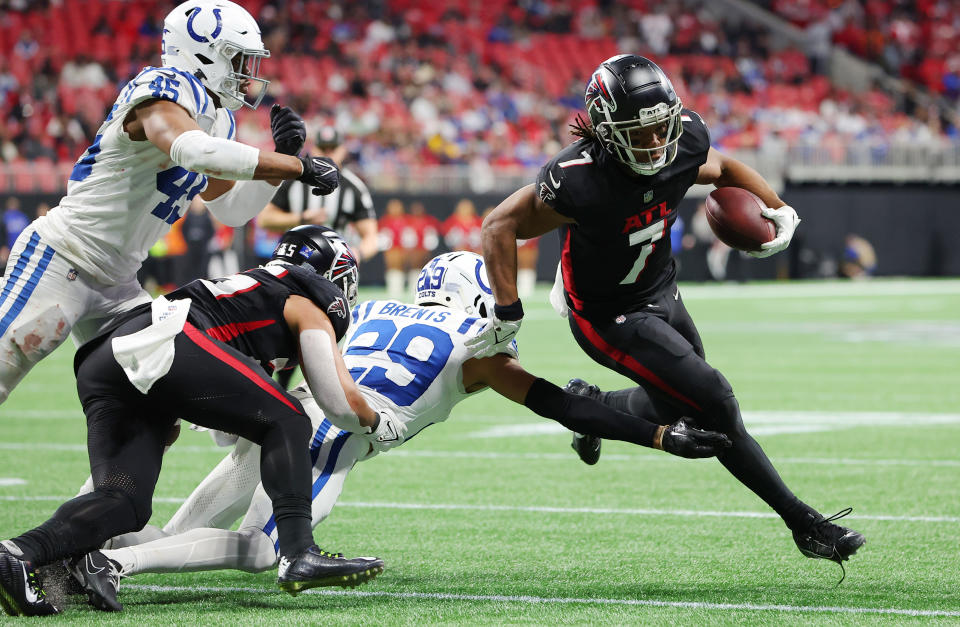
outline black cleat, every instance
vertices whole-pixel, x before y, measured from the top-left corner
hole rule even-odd
[[[17,557],[4,545],[0,543],[0,605],[7,614],[13,616],[39,616],[56,614],[61,613],[59,609],[51,603],[47,599],[38,574],[29,562]]]
[[[278,572],[278,586],[293,596],[306,589],[325,586],[355,587],[372,579],[384,571],[384,561],[378,558],[363,557],[347,559],[340,554],[331,554],[313,545],[300,553],[291,561],[281,556]]]
[[[68,569],[73,577],[80,585],[90,604],[99,610],[117,612],[123,610],[123,605],[117,600],[120,576],[120,564],[106,557],[101,551],[97,550],[69,561]]]
[[[866,541],[865,537],[860,533],[833,523],[833,521],[846,516],[852,512],[852,508],[847,508],[826,519],[821,515],[808,514],[809,522],[799,529],[793,531],[793,536],[798,549],[808,558],[826,559],[835,562],[843,568],[842,562],[848,560]]]
[[[602,438],[591,435],[585,435],[574,432],[571,446],[583,462],[589,465],[593,465],[597,463],[600,457]],[[601,391],[597,386],[588,383],[581,379],[573,378],[563,387],[565,391],[597,400]]]

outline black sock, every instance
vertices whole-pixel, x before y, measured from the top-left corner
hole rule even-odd
[[[279,552],[281,556],[291,559],[304,550],[314,544],[311,526],[311,499],[295,496],[281,496],[273,500],[274,517],[277,525]]]
[[[598,400],[611,408],[636,416],[657,424],[671,424],[683,417],[681,412],[664,402],[654,398],[641,386],[601,393]]]
[[[746,431],[740,417],[738,403],[734,397],[730,397],[706,415],[717,419],[718,425],[702,425],[706,428],[718,428],[719,424],[725,427],[721,429],[732,440],[732,446],[719,455],[718,459],[729,472],[777,512],[789,528],[794,529],[802,527],[808,524],[807,514],[815,511],[796,497],[786,485],[758,443]]]
[[[51,518],[39,526],[11,540],[23,551],[24,558],[36,567],[43,566],[63,558],[85,554],[100,547],[107,539],[120,534],[141,529],[129,498],[117,493],[96,491],[73,498],[60,506]]]

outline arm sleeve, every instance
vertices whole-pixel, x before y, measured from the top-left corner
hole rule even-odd
[[[567,392],[539,377],[532,385],[523,404],[542,417],[554,420],[571,430],[581,434],[598,436],[606,439],[619,440],[653,448],[653,440],[659,425],[613,409],[593,399]]]
[[[339,428],[355,433],[365,433],[369,431],[361,426],[358,418],[351,407],[340,382],[329,334],[319,329],[309,329],[301,332],[299,338],[302,359],[301,367],[305,374],[313,397],[317,404],[323,411],[326,418]]]
[[[260,213],[275,194],[277,188],[266,181],[237,181],[229,191],[212,200],[205,200],[204,203],[217,220],[230,227],[239,227]]]

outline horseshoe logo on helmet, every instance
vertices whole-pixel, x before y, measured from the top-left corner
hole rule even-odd
[[[205,36],[200,35],[193,29],[193,21],[201,11],[203,7],[195,7],[187,19],[187,31],[191,38],[200,43],[208,43],[209,39]],[[210,35],[211,39],[216,39],[222,30],[221,8],[214,8],[213,13],[216,19],[216,27]]]

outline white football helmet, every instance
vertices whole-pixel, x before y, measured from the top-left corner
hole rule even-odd
[[[442,254],[435,257],[426,264],[419,275],[416,291],[415,304],[420,305],[438,304],[461,310],[470,315],[485,317],[492,316],[494,300],[487,275],[483,258],[476,253],[459,251]]]
[[[269,81],[258,77],[261,60],[270,56],[263,43],[259,27],[253,17],[242,7],[227,0],[191,0],[178,5],[164,19],[162,47],[162,63],[166,66],[183,70],[194,75],[212,92],[219,97],[222,107],[235,111],[244,106],[256,108],[264,96]],[[247,99],[248,90],[253,100]]]

